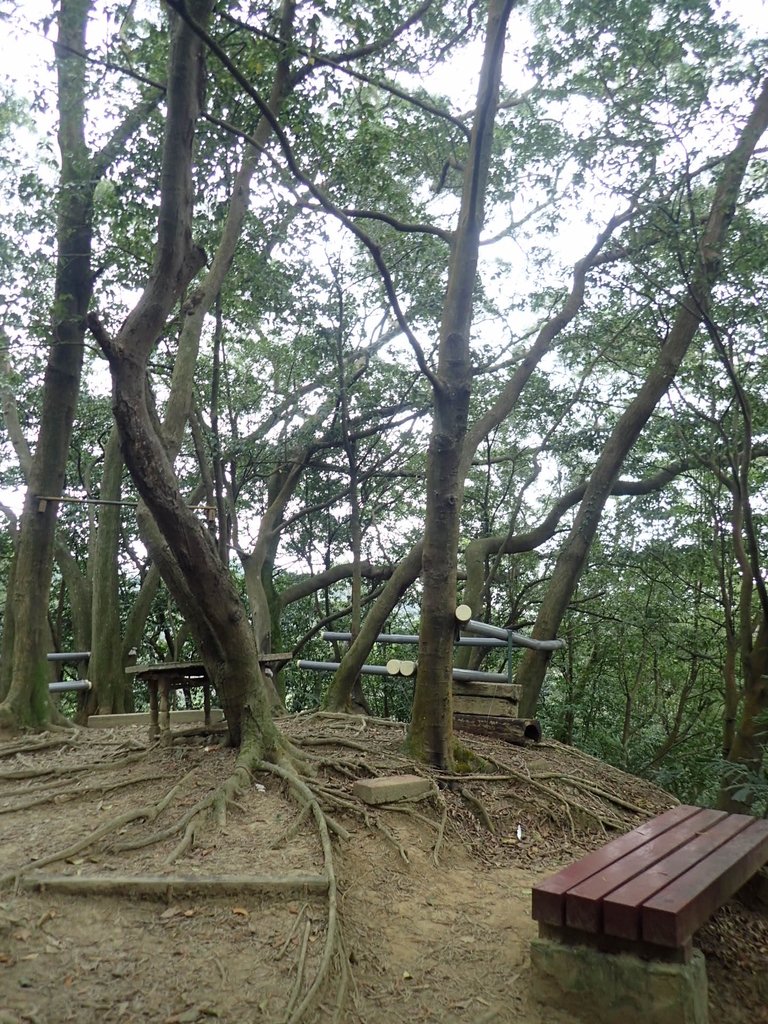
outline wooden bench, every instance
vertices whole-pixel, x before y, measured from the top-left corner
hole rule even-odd
[[[532,891],[532,917],[539,922],[540,937],[568,944],[590,945],[606,952],[631,952],[643,958],[688,962],[691,956],[693,934],[768,861],[768,820],[682,805],[665,812],[537,884]]]

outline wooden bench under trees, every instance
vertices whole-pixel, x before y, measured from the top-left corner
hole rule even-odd
[[[631,952],[643,958],[686,962],[691,958],[693,934],[768,861],[768,820],[681,804],[665,812],[537,884],[532,891],[532,916],[539,923],[540,937],[568,944],[586,944],[608,953]]]

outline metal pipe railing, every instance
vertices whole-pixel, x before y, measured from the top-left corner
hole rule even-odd
[[[546,640],[538,640],[510,630],[473,620],[465,623],[463,628],[468,631],[477,633],[483,636],[495,638],[506,642],[510,641],[514,646],[544,651],[552,651],[561,649],[566,645],[562,639]]]
[[[474,638],[470,637],[460,637],[456,642],[458,646],[493,647],[503,647],[507,646],[506,640],[502,640],[483,637]],[[415,634],[378,634],[376,643],[405,644],[411,644],[415,645],[419,643],[419,637]],[[330,641],[349,642],[352,638],[351,632],[341,632],[325,631],[320,634],[323,640]]]
[[[66,680],[53,682],[48,684],[49,693],[57,693],[69,691],[89,691],[93,688],[90,680]]]

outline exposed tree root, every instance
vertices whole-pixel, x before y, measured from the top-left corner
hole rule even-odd
[[[444,840],[448,811],[447,805],[444,797],[437,785],[433,785],[432,790],[422,796],[387,804],[378,805],[377,809],[391,811],[408,815],[437,830],[437,835],[432,854],[432,859],[435,866],[439,866],[439,856]],[[368,826],[379,830],[395,847],[405,862],[409,862],[406,852],[399,841],[379,819],[377,815],[365,811],[365,819]],[[428,799],[434,799],[440,814],[440,820],[436,821],[415,810],[412,805]]]
[[[119,780],[108,783],[97,783],[92,785],[78,786],[60,785],[51,789],[46,793],[41,793],[7,807],[0,807],[0,815],[23,810],[32,807],[55,801],[73,800],[95,792],[105,793],[145,782],[156,781],[163,778],[166,773],[155,773],[130,779]]]
[[[302,721],[322,720],[329,721],[335,721],[348,727],[356,724],[359,732],[364,732],[370,725],[395,728],[405,731],[407,727],[406,723],[402,722],[362,715],[341,712],[317,711],[300,717]]]
[[[19,754],[33,754],[43,750],[51,749],[57,747],[73,745],[73,739],[71,735],[46,739],[33,738],[16,741],[0,745],[0,758],[10,757]]]
[[[275,957],[276,960],[281,960],[285,955],[297,930],[305,917],[308,905],[304,903],[294,921],[294,923],[282,945]],[[327,877],[323,876],[327,881]]]
[[[57,777],[63,777],[73,774],[87,771],[92,772],[115,770],[137,763],[147,758],[149,750],[145,749],[141,752],[131,754],[119,760],[106,761],[102,760],[75,765],[65,766],[56,766],[41,768],[25,768],[0,772],[0,780],[18,780],[50,776]]]
[[[367,762],[361,759],[355,762],[346,759],[334,758],[320,758],[313,759],[313,763],[317,769],[323,768],[332,770],[345,777],[354,781],[360,778],[362,771],[371,778],[375,778],[380,777],[382,773]]]
[[[18,880],[32,870],[46,866],[52,863],[70,858],[94,845],[102,839],[134,821],[141,819],[152,821],[167,807],[194,773],[190,772],[157,803],[146,805],[113,818],[76,842],[45,857],[31,861],[10,873],[0,876],[0,887]]]
[[[349,963],[344,951],[338,907],[338,892],[330,834],[326,816],[313,792],[292,767],[272,764],[263,761],[255,765],[259,770],[277,775],[287,783],[301,805],[308,806],[315,821],[322,848],[325,871],[328,879],[328,916],[324,948],[314,978],[300,999],[300,987],[295,988],[296,995],[291,995],[284,1024],[297,1024],[317,1002],[322,988],[330,976],[334,961],[338,964],[340,991],[337,996],[343,1004],[349,977]],[[302,983],[303,960],[299,972],[299,987]]]
[[[507,765],[489,756],[488,761],[502,771],[507,773],[521,782],[543,793],[553,800],[562,804],[565,809],[573,836],[576,831],[571,810],[576,810],[593,819],[604,832],[607,827],[621,829],[622,823],[616,819],[606,817],[576,800],[561,793],[530,775],[516,770]]]
[[[223,876],[169,875],[66,875],[36,871],[19,879],[19,887],[26,889],[44,889],[61,893],[103,895],[125,895],[133,897],[168,898],[173,894],[196,893],[211,897],[223,895],[289,895],[326,894],[329,884],[327,874],[310,874],[298,873],[279,876],[239,875]]]
[[[604,833],[607,828],[620,829],[624,826],[618,819],[602,814],[570,796],[565,795],[543,782],[539,781],[539,777],[526,772],[520,771],[507,764],[487,755],[486,760],[498,770],[498,774],[489,775],[479,774],[468,776],[441,774],[438,778],[448,783],[460,784],[470,780],[486,782],[515,781],[531,787],[547,796],[550,800],[560,804],[563,808],[569,823],[571,833],[575,836],[576,828],[572,812],[576,811],[593,820]],[[584,788],[594,793],[596,791],[587,784]],[[574,785],[578,783],[579,779],[573,779]],[[558,773],[551,773],[556,778]],[[642,813],[641,809],[636,809]]]
[[[456,790],[464,801],[468,804],[473,812],[483,825],[490,833],[495,834],[495,828],[488,812],[481,800],[473,795],[464,787],[459,786]]]
[[[327,737],[308,737],[297,739],[298,745],[302,747],[309,746],[342,746],[363,753],[368,753],[368,749],[364,744],[341,737],[335,736],[329,736]]]
[[[293,822],[276,838],[270,844],[270,849],[275,849],[285,844],[298,833],[306,820],[310,814],[310,808],[306,804],[301,810]]]
[[[166,810],[194,773],[189,773],[159,801],[114,817],[75,842],[0,877],[0,885],[16,882],[17,886],[63,892],[167,898],[175,892],[198,892],[208,895],[238,893],[324,895],[328,903],[324,945],[309,977],[311,920],[304,927],[294,983],[285,1008],[285,1024],[298,1024],[316,1005],[331,975],[336,977],[337,1018],[343,1011],[349,984],[349,963],[344,951],[338,907],[338,893],[330,834],[349,839],[349,833],[320,806],[320,799],[345,810],[358,809],[342,792],[318,781],[317,795],[298,773],[314,774],[316,768],[299,748],[286,740],[278,750],[279,764],[258,760],[247,743],[242,747],[234,769],[225,780],[167,827],[141,836],[127,837],[111,844],[114,850],[139,849],[177,836],[181,837],[164,862],[169,866],[192,847],[196,836],[208,820],[219,828],[225,825],[228,805],[236,805],[239,793],[252,783],[254,771],[271,773],[286,783],[301,808],[298,818],[282,838],[287,840],[310,815],[321,843],[324,865],[323,874],[301,873],[272,876],[243,875],[203,877],[185,874],[97,875],[63,875],[41,871],[45,866],[68,859],[114,837],[116,833],[139,819],[152,823]],[[73,769],[60,766],[55,769],[31,769],[27,777],[46,776],[49,781],[7,810],[21,810],[35,805],[161,778],[161,774],[79,787],[66,781]],[[120,763],[112,761],[108,764],[74,766],[74,771],[116,769]],[[341,745],[364,752],[362,745],[341,738]],[[124,765],[145,757],[144,752],[121,759]],[[44,747],[40,744],[23,744],[23,750],[32,753]],[[14,753],[21,752],[22,744],[13,744]],[[45,746],[60,745],[58,740]]]
[[[642,815],[647,813],[645,809],[635,804],[624,800],[587,780],[574,776],[557,772],[548,772],[535,775],[535,779],[542,780],[558,779],[578,789],[592,793],[623,809]]]

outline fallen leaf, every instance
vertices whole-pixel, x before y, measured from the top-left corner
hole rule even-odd
[[[192,1008],[166,1018],[164,1024],[193,1024],[200,1019],[204,1011],[197,1007]]]
[[[170,907],[160,915],[160,920],[167,920],[172,918],[176,916],[181,913],[181,909],[178,907]]]

